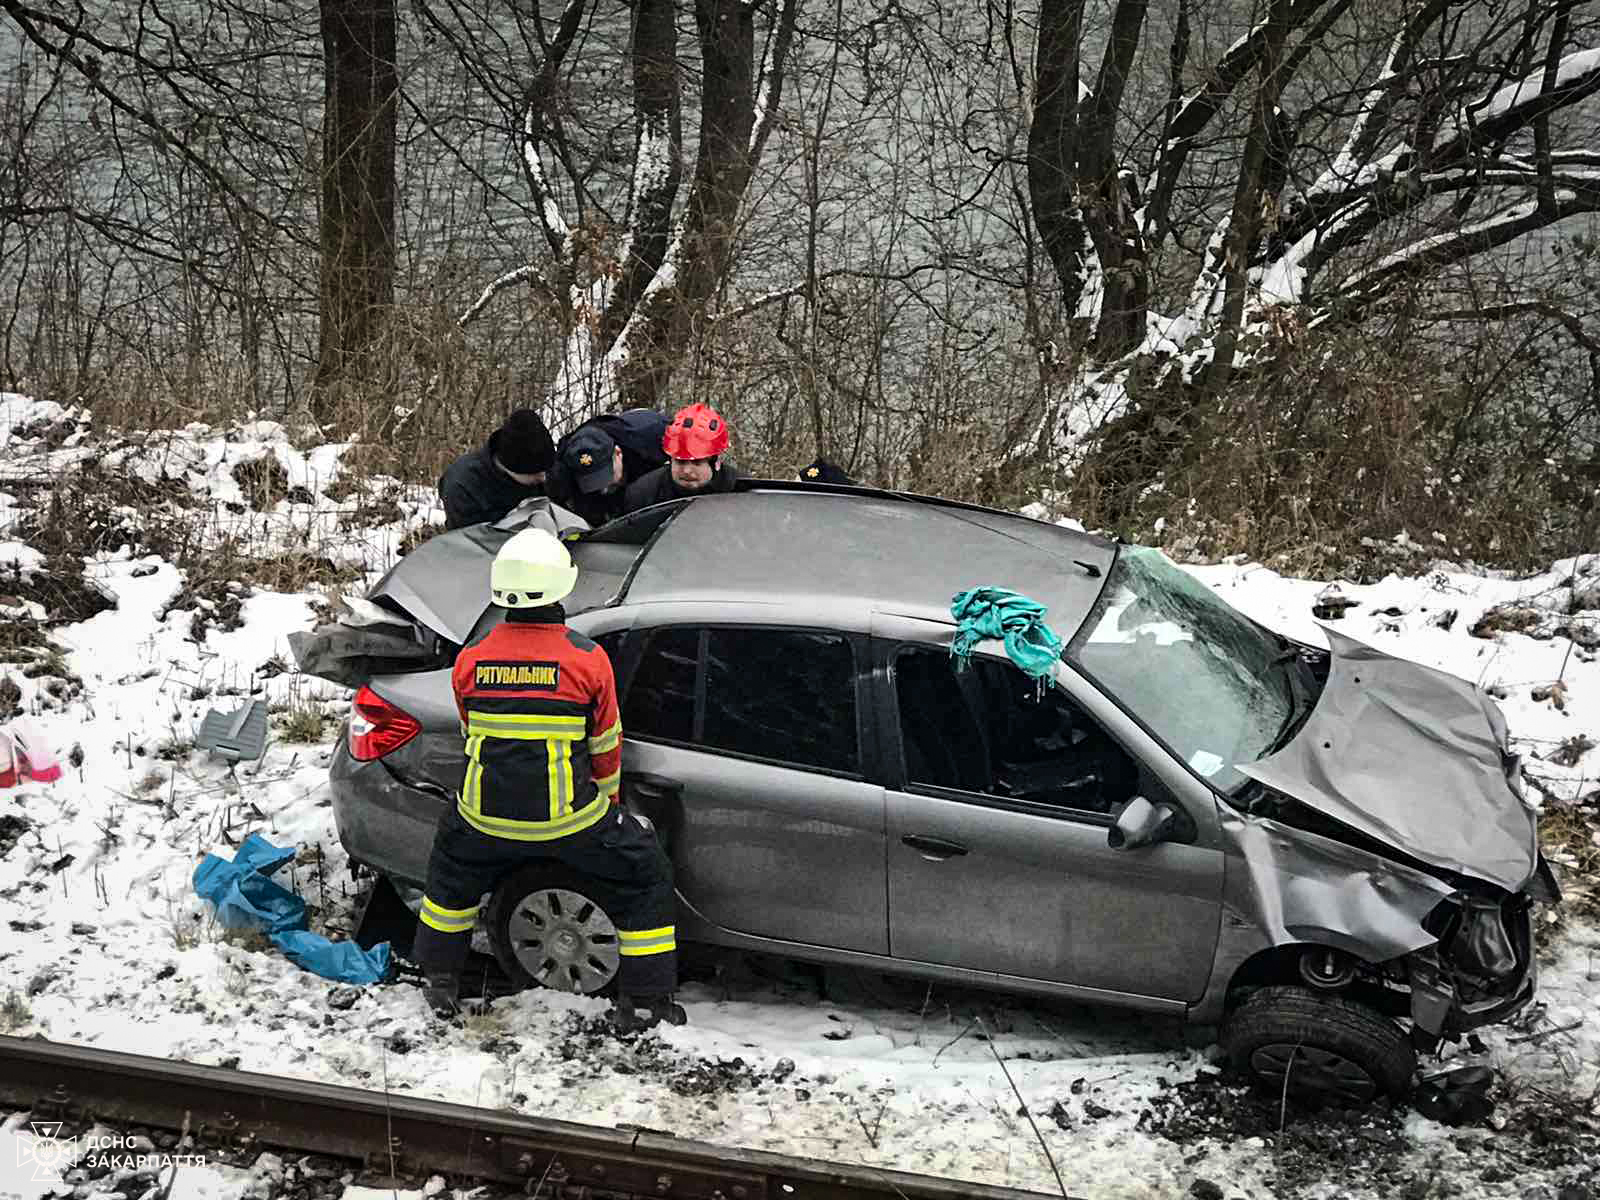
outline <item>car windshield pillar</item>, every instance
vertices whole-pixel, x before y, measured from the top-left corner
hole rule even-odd
[[[1294,695],[1282,677],[1282,641],[1226,604],[1206,586],[1154,549],[1124,545],[1118,553],[1101,596],[1069,644],[1064,657],[1168,747],[1181,760],[1218,790],[1231,794],[1248,781],[1237,766],[1259,760],[1294,717]]]

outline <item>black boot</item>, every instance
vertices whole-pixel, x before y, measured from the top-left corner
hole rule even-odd
[[[429,973],[425,976],[424,999],[437,1017],[448,1019],[460,1014],[461,1006],[458,998],[460,978],[459,971],[445,973]]]
[[[643,993],[635,995],[619,992],[608,1015],[611,1024],[619,1033],[635,1033],[650,1029],[662,1022],[675,1026],[686,1024],[686,1013],[682,1006],[675,1003],[669,993]]]

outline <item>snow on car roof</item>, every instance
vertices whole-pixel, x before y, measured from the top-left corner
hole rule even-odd
[[[1077,628],[1099,593],[1116,551],[1113,544],[1080,532],[992,510],[896,496],[774,490],[703,496],[683,506],[642,560],[627,593],[628,601],[714,601],[735,596],[755,600],[802,600],[809,597],[858,602],[863,608],[948,621],[951,598],[967,588],[1001,586],[1024,594],[1047,606],[1049,623],[1065,637]]]

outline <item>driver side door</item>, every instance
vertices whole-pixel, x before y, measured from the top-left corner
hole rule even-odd
[[[1211,970],[1220,919],[1224,855],[1187,819],[1189,841],[1171,841],[1134,850],[1112,850],[1106,842],[1115,811],[1134,794],[1183,807],[1160,779],[1055,682],[1038,685],[1005,659],[975,654],[967,671],[951,669],[947,626],[942,628],[943,646],[902,638],[876,640],[874,677],[891,775],[887,792],[888,895],[891,956],[1120,994],[1184,1002],[1202,994]]]

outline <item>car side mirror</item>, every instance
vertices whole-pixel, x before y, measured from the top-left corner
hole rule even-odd
[[[1107,833],[1107,844],[1113,850],[1128,850],[1140,848],[1164,840],[1171,831],[1177,820],[1177,814],[1170,805],[1164,803],[1152,805],[1144,796],[1135,796],[1124,806]]]

